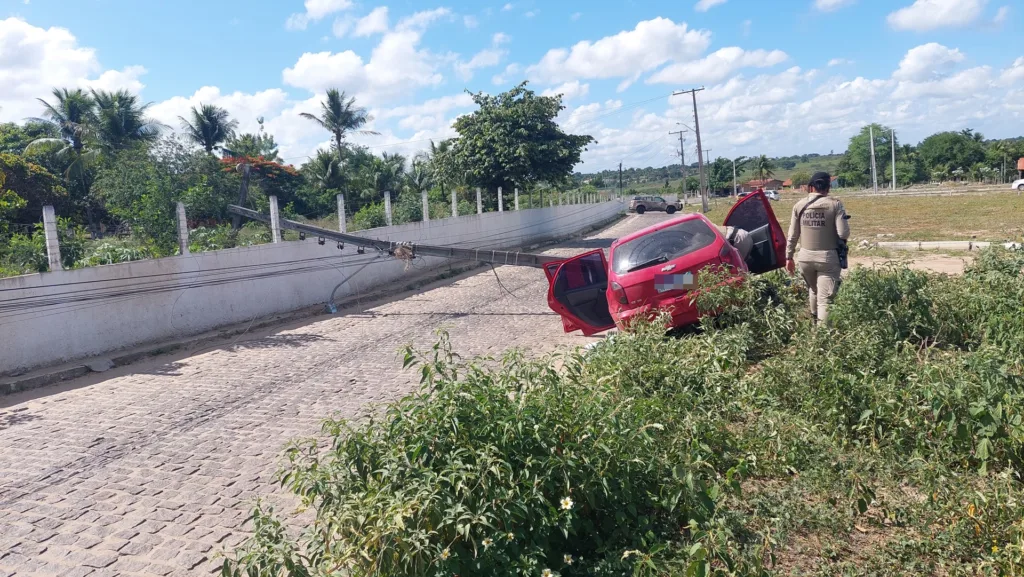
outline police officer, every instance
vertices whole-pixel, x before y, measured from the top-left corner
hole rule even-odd
[[[800,272],[808,287],[811,313],[820,324],[826,322],[829,308],[839,283],[841,270],[839,253],[840,245],[849,238],[850,232],[843,204],[839,199],[829,196],[831,181],[830,175],[825,172],[816,172],[809,182],[810,195],[795,203],[789,230],[786,257],[786,270],[793,275],[795,267],[793,259],[798,241],[801,247],[798,257]]]

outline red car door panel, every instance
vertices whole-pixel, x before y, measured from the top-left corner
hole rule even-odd
[[[608,330],[615,326],[609,310],[607,298],[608,276],[607,262],[601,249],[578,255],[558,263],[553,275],[549,273],[550,265],[544,267],[549,279],[548,303],[550,308],[562,317],[565,332],[580,330],[587,336]]]
[[[746,261],[751,272],[758,274],[781,268],[785,262],[786,236],[771,207],[770,202],[763,192],[756,192],[738,200],[727,216],[723,224],[745,230],[753,239],[754,247]]]

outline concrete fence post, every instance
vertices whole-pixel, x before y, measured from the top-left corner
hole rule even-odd
[[[273,195],[269,196],[272,238],[273,243],[280,243],[282,240],[281,234],[278,201],[277,197]]]
[[[54,207],[46,204],[43,208],[44,234],[48,260],[50,271],[61,271],[62,269],[56,218],[55,215]]]
[[[483,211],[482,204],[481,190],[478,186],[476,190],[477,214],[482,214]]]
[[[458,216],[458,205],[457,192],[453,189],[451,193],[451,215],[453,218]]]
[[[421,191],[422,211],[423,212],[422,219],[423,222],[429,222],[430,219],[429,214],[429,204],[428,195],[427,191]]]
[[[392,213],[392,206],[391,191],[385,191],[384,195],[386,224],[387,226],[391,227],[393,222]]]
[[[347,232],[346,214],[344,198],[344,194],[337,194],[337,210],[339,222],[339,232],[343,233]]]
[[[497,204],[499,213],[503,212],[503,194],[502,187],[498,187],[497,192],[497,196],[498,202]]]
[[[518,187],[514,187],[514,208],[517,212],[518,211],[520,210],[519,198],[519,191]]]
[[[177,202],[176,210],[177,210],[178,237],[179,245],[179,251],[181,255],[186,255],[190,254],[189,247],[189,234],[185,206],[183,202]]]

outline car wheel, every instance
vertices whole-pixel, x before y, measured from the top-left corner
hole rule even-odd
[[[676,211],[676,207],[674,206],[668,206],[666,209],[666,213],[670,215],[674,214]]]
[[[645,207],[641,205],[636,207],[635,211],[637,214],[641,214],[641,215],[645,213],[646,209]]]
[[[1018,192],[1019,191],[1020,191],[1024,192],[1024,184],[1022,184],[1017,187]]]

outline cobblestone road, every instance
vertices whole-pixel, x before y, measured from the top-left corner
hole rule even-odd
[[[416,375],[402,371],[397,353],[402,345],[430,346],[436,327],[447,327],[461,355],[490,355],[517,345],[537,352],[588,342],[584,337],[564,335],[559,319],[545,306],[546,280],[539,269],[499,267],[502,283],[517,296],[503,293],[489,269],[422,292],[355,311],[247,335],[236,343],[204,352],[156,359],[34,392],[0,399],[0,575],[196,575],[218,570],[217,552],[228,550],[245,537],[241,529],[254,497],[276,492],[271,480],[287,440],[316,433],[321,419],[332,414],[359,416],[371,403],[390,400],[414,387]],[[550,252],[567,255],[610,243],[613,238],[664,219],[664,215],[632,216],[587,240],[568,243]]]

